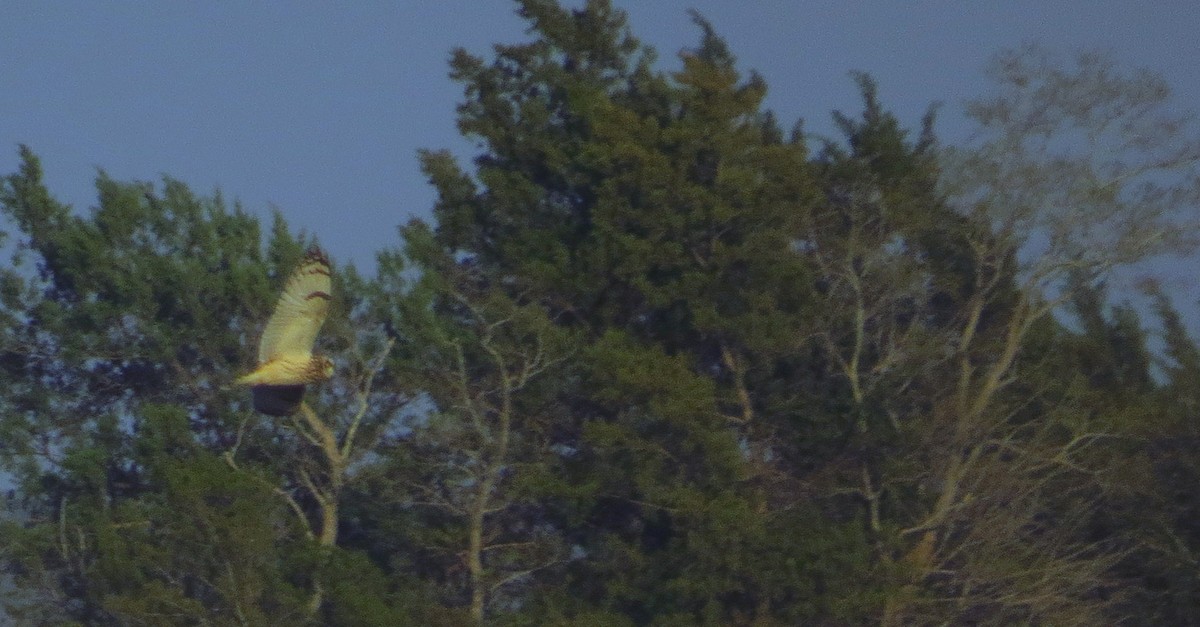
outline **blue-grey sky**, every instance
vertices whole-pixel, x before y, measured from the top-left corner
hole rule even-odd
[[[419,148],[450,148],[466,156],[471,148],[456,133],[453,112],[462,88],[447,78],[448,54],[455,45],[486,56],[492,43],[524,40],[524,24],[504,0],[405,0],[334,3],[312,0],[289,2],[210,2],[5,0],[0,16],[0,173],[15,170],[17,143],[28,143],[42,159],[52,193],[82,211],[96,202],[92,185],[98,167],[120,180],[156,180],[165,173],[204,193],[217,189],[262,216],[278,206],[292,225],[316,233],[336,259],[371,269],[375,250],[396,244],[396,226],[415,216],[427,216],[434,194],[419,172],[415,154]],[[810,132],[828,132],[831,109],[857,110],[857,93],[846,72],[861,69],[877,77],[883,102],[913,127],[931,101],[945,101],[940,130],[950,139],[964,130],[957,113],[961,101],[985,89],[981,69],[991,53],[1035,39],[1057,50],[1104,49],[1126,64],[1151,68],[1167,76],[1181,105],[1200,109],[1200,2],[1178,0],[1149,3],[1104,0],[973,2],[950,0],[807,1],[615,0],[629,15],[634,34],[658,50],[663,68],[676,69],[678,49],[696,44],[698,34],[686,11],[692,6],[707,16],[746,69],[757,69],[771,86],[768,102],[786,126],[801,116]]]

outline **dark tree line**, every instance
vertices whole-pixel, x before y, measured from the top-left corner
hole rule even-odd
[[[255,216],[168,179],[157,185],[97,178],[97,206],[80,212],[54,200],[31,149],[0,185],[10,266],[0,271],[0,459],[15,484],[0,521],[3,603],[10,618],[32,624],[530,624],[657,625],[1194,624],[1199,613],[1200,351],[1166,292],[1150,277],[1140,287],[1152,307],[1137,309],[1107,285],[1163,255],[1192,253],[1200,198],[1200,134],[1171,111],[1162,79],[1089,54],[1064,62],[1033,46],[996,57],[992,92],[967,107],[978,131],[969,145],[940,145],[931,112],[913,132],[880,103],[872,78],[857,74],[863,110],[834,116],[842,138],[818,143],[761,107],[767,87],[760,75],[741,73],[728,46],[699,15],[700,41],[668,73],[605,0],[572,11],[547,0],[521,0],[532,40],[496,48],[490,60],[456,51],[450,76],[465,87],[458,126],[481,150],[468,169],[445,152],[424,152],[423,167],[438,196],[431,221],[403,225],[397,248],[379,252],[376,277],[337,267],[333,309],[318,343],[338,372],[295,417],[259,417],[231,380],[251,366],[258,334],[284,278],[315,237],[292,232],[278,214],[266,233]]]

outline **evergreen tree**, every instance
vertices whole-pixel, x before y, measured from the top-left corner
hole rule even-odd
[[[1148,289],[1163,330],[1162,370],[1165,380],[1152,399],[1138,399],[1153,408],[1154,412],[1140,428],[1152,471],[1152,479],[1138,486],[1140,497],[1131,503],[1137,513],[1129,523],[1136,549],[1122,567],[1122,573],[1136,584],[1129,607],[1130,614],[1140,614],[1140,624],[1197,625],[1200,579],[1195,565],[1200,546],[1200,527],[1197,523],[1200,479],[1200,431],[1197,427],[1198,387],[1200,380],[1200,350],[1188,331],[1179,312],[1157,284],[1149,284]]]
[[[914,134],[881,104],[873,79],[856,74],[863,110],[833,117],[843,136],[811,153],[800,124],[787,139],[764,102],[764,79],[740,71],[729,47],[698,14],[699,43],[664,72],[607,0],[568,9],[550,0],[519,0],[531,39],[482,58],[456,51],[451,76],[465,87],[458,126],[481,150],[468,170],[443,151],[422,153],[423,168],[438,193],[432,221],[405,224],[396,247],[380,252],[376,278],[336,268],[332,311],[320,340],[337,371],[292,417],[262,418],[230,382],[250,365],[261,324],[310,238],[294,235],[278,214],[266,234],[253,216],[167,178],[160,187],[97,177],[98,206],[78,212],[53,200],[34,154],[23,147],[21,169],[0,181],[0,202],[16,264],[0,271],[0,459],[17,484],[0,524],[7,617],[32,623],[793,625],[797,624],[1188,624],[1196,619],[1196,420],[1200,353],[1167,297],[1151,288],[1166,345],[1155,354],[1135,307],[1111,304],[1104,282],[1114,269],[1185,247],[1197,224],[1185,212],[1197,198],[1196,145],[1182,121],[1160,114],[1166,87],[1150,75],[1126,75],[1096,55],[1064,68],[1035,48],[999,57],[996,94],[969,107],[981,130],[974,145],[939,146],[932,110]]]
[[[56,202],[44,186],[37,157],[22,147],[22,168],[2,181],[0,209],[18,230],[18,267],[6,275],[4,306],[3,460],[19,485],[21,518],[2,527],[18,592],[6,610],[23,620],[95,624],[183,622],[203,615],[232,622],[302,621],[313,615],[322,587],[309,573],[327,557],[314,552],[313,532],[333,534],[321,492],[307,489],[298,475],[315,458],[300,431],[255,417],[242,393],[227,384],[251,363],[251,346],[278,293],[268,276],[284,277],[304,250],[277,215],[265,256],[258,222],[240,209],[227,210],[220,198],[198,198],[180,183],[167,178],[159,195],[148,184],[115,182],[102,173],[97,180],[99,205],[84,218]],[[346,359],[342,371],[352,391],[356,360]],[[351,395],[334,389],[323,408]],[[347,326],[334,324],[333,336],[345,334]],[[327,485],[332,475],[314,479]]]
[[[427,155],[426,167],[441,196],[436,213],[440,241],[514,295],[556,311],[558,321],[584,330],[583,376],[569,398],[575,429],[562,429],[573,456],[586,459],[592,500],[578,504],[591,532],[575,539],[588,558],[570,566],[571,595],[640,620],[720,621],[770,616],[773,603],[797,596],[795,574],[777,591],[748,564],[784,559],[767,531],[780,522],[762,514],[774,510],[787,518],[796,495],[770,503],[772,442],[797,429],[787,407],[761,417],[752,379],[768,375],[805,316],[806,263],[791,249],[802,213],[815,197],[802,143],[782,143],[770,117],[759,109],[765,88],[757,77],[741,83],[724,43],[701,18],[702,44],[683,55],[683,70],[669,77],[651,71],[650,56],[625,31],[622,18],[605,2],[592,2],[574,13],[542,2],[521,4],[540,39],[526,46],[501,47],[494,65],[460,54],[455,57],[455,76],[468,84],[461,128],[483,141],[488,151],[477,159],[477,182],[440,155]]]

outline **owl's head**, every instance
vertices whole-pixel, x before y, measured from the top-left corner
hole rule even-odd
[[[316,358],[317,362],[319,375],[322,380],[327,380],[332,378],[334,371],[334,365],[331,359],[322,356]]]

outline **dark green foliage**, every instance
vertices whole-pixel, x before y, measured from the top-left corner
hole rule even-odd
[[[842,134],[811,153],[799,122],[788,137],[764,103],[764,79],[740,71],[729,47],[698,13],[699,42],[666,73],[607,0],[568,9],[548,0],[522,0],[531,40],[497,47],[490,60],[455,51],[451,76],[464,87],[458,126],[480,149],[469,170],[445,152],[425,152],[422,166],[438,194],[432,223],[409,222],[372,277],[336,267],[334,303],[318,347],[337,362],[334,381],[310,390],[304,411],[292,418],[261,418],[230,381],[253,364],[255,340],[284,279],[309,243],[277,214],[267,230],[251,215],[167,178],[160,186],[97,178],[97,207],[81,212],[55,202],[29,149],[0,186],[0,206],[15,264],[0,273],[0,460],[16,484],[0,529],[7,618],[38,624],[624,625],[1191,624],[1197,611],[1200,351],[1168,297],[1151,286],[1156,316],[1150,325],[1133,305],[1112,305],[1102,282],[1109,269],[1157,251],[1140,229],[1157,224],[1166,197],[1140,198],[1136,189],[1098,190],[1083,163],[1054,169],[1018,149],[1039,130],[1016,123],[1039,105],[1083,125],[1092,109],[1121,117],[1158,102],[1087,58],[1074,75],[1007,55],[998,78],[1022,96],[977,103],[971,111],[1002,140],[971,149],[938,146],[932,109],[914,136],[881,104],[873,79],[856,73],[863,109],[833,116]],[[1081,250],[1070,234],[1102,235],[1115,245]],[[1071,109],[1072,89],[1104,85]],[[1155,323],[1166,341],[1161,353],[1147,347]]]
[[[178,182],[166,180],[160,195],[150,185],[118,183],[101,174],[97,180],[99,205],[84,218],[55,202],[42,184],[37,158],[24,148],[22,169],[4,180],[1,198],[4,214],[19,230],[17,265],[9,276],[11,288],[5,300],[3,418],[4,456],[20,488],[19,512],[26,528],[9,527],[6,544],[21,548],[11,554],[18,584],[29,589],[10,613],[32,620],[79,620],[86,623],[171,622],[208,614],[222,620],[263,624],[288,616],[304,618],[307,585],[294,556],[306,550],[292,516],[264,478],[277,472],[291,446],[249,415],[243,391],[228,386],[235,374],[251,365],[258,326],[273,305],[279,278],[294,265],[302,249],[278,218],[265,262],[257,221],[239,209],[227,211],[220,199],[197,198]],[[255,470],[236,469],[222,457],[232,449],[254,461]]]

